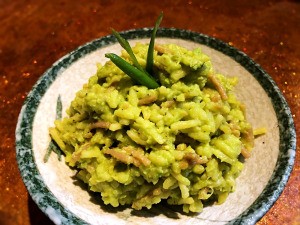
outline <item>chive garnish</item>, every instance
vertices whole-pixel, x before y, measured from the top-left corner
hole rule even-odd
[[[112,31],[114,35],[117,39],[120,45],[126,50],[130,57],[133,62],[134,66],[140,70],[144,70],[143,69],[139,63],[138,62],[128,41],[122,37],[121,36],[120,34],[113,29],[112,30]]]
[[[158,83],[149,75],[143,70],[140,70],[129,63],[122,58],[117,55],[113,53],[108,53],[104,55],[108,58],[118,67],[126,74],[132,78],[132,79],[140,84],[152,89],[159,87]]]
[[[147,54],[146,69],[145,71],[138,62],[128,41],[122,37],[119,33],[112,29],[112,32],[117,39],[120,45],[126,50],[130,57],[134,65],[132,65],[120,57],[115,54],[111,53],[104,54],[106,57],[111,59],[111,61],[125,73],[138,83],[145,86],[149,88],[156,88],[160,86],[150,74],[153,74],[154,56],[154,45],[156,33],[159,26],[162,20],[163,14],[162,12],[158,18],[155,24],[150,41]]]
[[[158,18],[156,22],[155,26],[153,30],[150,42],[148,49],[147,56],[146,71],[150,74],[154,73],[153,72],[153,67],[154,61],[153,57],[154,53],[154,46],[156,34],[158,28],[161,22],[163,17],[163,14],[162,11]]]

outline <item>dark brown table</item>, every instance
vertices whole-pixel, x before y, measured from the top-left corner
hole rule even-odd
[[[50,220],[40,211],[29,195],[23,183],[17,167],[15,147],[15,129],[18,115],[25,97],[39,77],[58,59],[80,45],[97,38],[110,34],[110,26],[119,31],[135,28],[151,27],[160,11],[165,12],[161,27],[173,27],[192,30],[218,38],[245,52],[265,69],[275,81],[284,95],[292,111],[298,136],[297,140],[299,144],[300,120],[300,13],[300,2],[296,1],[268,0],[270,1],[250,0],[237,1],[223,0],[210,1],[180,0],[167,1],[163,0],[139,1],[89,0],[55,0],[49,1],[39,0],[0,0],[0,157],[0,225],[53,224]],[[297,143],[297,153],[293,170],[289,180],[281,196],[268,213],[257,224],[300,224],[300,149]]]

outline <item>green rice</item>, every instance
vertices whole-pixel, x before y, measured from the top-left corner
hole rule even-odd
[[[55,120],[55,126],[49,129],[50,135],[64,153],[66,163],[78,171],[77,177],[87,183],[91,191],[100,193],[104,203],[117,207],[121,205],[129,205],[137,211],[144,207],[149,208],[165,199],[169,205],[182,205],[184,212],[201,212],[205,203],[223,203],[229,194],[235,190],[235,180],[243,168],[242,157],[248,157],[253,147],[253,133],[252,128],[245,116],[245,107],[238,101],[234,92],[234,87],[237,82],[237,78],[229,78],[215,72],[209,57],[201,52],[199,48],[192,51],[173,44],[167,45],[156,45],[154,53],[154,77],[162,85],[155,89],[149,89],[144,86],[136,85],[132,80],[110,61],[103,65],[98,65],[97,74],[93,75],[77,94],[67,111],[68,116],[60,120]],[[145,68],[148,45],[139,43],[132,49],[140,64]],[[123,51],[121,57],[132,63],[127,53]]]

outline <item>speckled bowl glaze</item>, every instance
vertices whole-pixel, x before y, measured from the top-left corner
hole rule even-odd
[[[107,36],[85,44],[59,60],[47,71],[41,77],[28,95],[20,113],[16,130],[16,147],[18,164],[24,182],[31,196],[43,212],[56,224],[180,224],[184,223],[195,224],[253,224],[267,212],[280,195],[288,179],[294,163],[296,144],[295,130],[290,110],[280,91],[274,82],[264,70],[244,53],[221,41],[205,35],[185,30],[162,28],[157,33],[156,43],[175,43],[190,48],[201,47],[204,52],[211,57],[212,63],[216,71],[228,76],[237,76],[239,80],[236,90],[238,98],[246,104],[248,120],[253,124],[254,128],[264,126],[268,130],[267,134],[256,139],[252,157],[246,160],[245,167],[237,181],[237,190],[230,195],[224,204],[205,207],[203,213],[187,215],[164,204],[155,205],[151,210],[136,211],[126,207],[113,208],[105,205],[101,202],[100,197],[87,191],[87,187],[82,184],[73,177],[75,173],[64,162],[64,157],[60,162],[56,155],[52,154],[47,163],[42,162],[50,139],[47,129],[54,124],[56,110],[56,100],[60,94],[64,112],[77,92],[88,79],[92,75],[96,72],[96,63],[103,63],[107,60],[103,54],[107,52],[114,52],[119,54],[121,49],[113,36]],[[132,30],[120,33],[132,43],[148,41],[152,30],[145,27],[145,29]]]

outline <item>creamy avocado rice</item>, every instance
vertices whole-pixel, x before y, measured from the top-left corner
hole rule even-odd
[[[169,205],[182,205],[184,212],[201,212],[205,203],[221,204],[225,201],[229,193],[235,191],[235,180],[243,168],[243,159],[250,156],[254,140],[252,128],[245,116],[245,106],[237,100],[234,89],[238,79],[226,77],[214,71],[209,57],[198,48],[191,51],[174,44],[156,44],[154,54],[154,74],[156,81],[161,85],[153,90],[137,84],[114,64],[110,61],[98,67],[97,71],[76,95],[67,111],[67,117],[55,121],[55,126],[49,129],[50,135],[65,155],[65,160],[68,165],[78,171],[77,177],[86,183],[91,191],[100,193],[104,203],[117,207],[121,205],[130,205],[135,209],[150,208],[164,199]],[[132,49],[141,66],[146,67],[148,44],[137,43]],[[130,63],[131,59],[125,50],[120,56]]]

